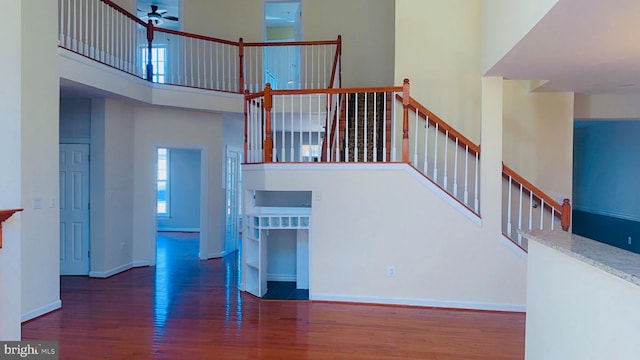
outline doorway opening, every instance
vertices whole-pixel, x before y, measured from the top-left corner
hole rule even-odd
[[[264,40],[267,42],[275,42],[298,41],[302,40],[302,7],[301,0],[265,0],[264,5]],[[300,88],[300,65],[301,47],[297,45],[280,46],[274,47],[266,46],[264,49],[264,76],[265,82],[270,83],[273,89],[295,89]]]
[[[161,268],[166,266],[168,257],[175,256],[198,258],[202,248],[201,229],[201,210],[202,198],[201,194],[202,182],[202,159],[201,150],[158,147],[156,151],[156,229],[156,267]]]

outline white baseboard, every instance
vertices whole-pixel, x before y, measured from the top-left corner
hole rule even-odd
[[[21,315],[21,322],[25,322],[46,314],[57,309],[61,308],[62,304],[60,299],[51,303],[36,309],[28,312]]]
[[[138,261],[133,261],[132,263],[132,267],[143,267],[150,266],[150,262],[147,260],[142,260]]]
[[[189,228],[169,227],[163,227],[159,226],[157,229],[158,232],[200,232],[200,228]]]
[[[442,308],[461,309],[491,311],[518,312],[526,312],[526,304],[505,304],[483,303],[467,302],[449,301],[426,299],[402,298],[369,297],[365,296],[354,296],[320,293],[310,293],[310,300],[315,301],[353,302],[360,303],[385,304],[392,305],[418,306]]]
[[[295,274],[291,275],[292,274],[271,274],[267,273],[267,280],[270,281],[277,281],[292,282],[296,282],[297,278]]]
[[[127,264],[125,264],[106,271],[92,271],[89,273],[89,277],[100,278],[107,278],[135,267],[133,262]]]
[[[209,259],[220,258],[224,256],[223,253],[225,252],[216,252],[212,253],[209,253],[206,258],[200,258],[204,260]]]

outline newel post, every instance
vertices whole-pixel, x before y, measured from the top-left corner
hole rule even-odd
[[[403,119],[402,152],[402,162],[409,163],[409,114],[410,94],[410,90],[409,79],[405,78],[403,85]]]
[[[264,151],[263,160],[266,164],[272,162],[272,158],[273,142],[272,134],[271,117],[272,103],[271,84],[267,82],[264,92],[264,103],[265,125],[265,137],[263,151]]]
[[[154,26],[152,20],[149,20],[147,24],[147,29],[146,35],[148,43],[148,52],[146,70],[146,80],[152,82],[153,80],[153,74],[152,51],[152,45],[154,37]]]
[[[561,226],[564,231],[568,231],[569,228],[571,224],[571,206],[570,201],[567,197],[563,200],[562,207],[561,222]]]
[[[239,79],[238,90],[239,92],[243,92],[245,88],[244,73],[244,64],[243,60],[244,56],[244,43],[243,38],[240,38],[239,41],[239,67],[238,65],[239,71]]]

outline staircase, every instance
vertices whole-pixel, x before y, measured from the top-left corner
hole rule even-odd
[[[365,93],[352,93],[348,94],[347,106],[343,107],[340,117],[339,127],[341,150],[341,162],[379,162],[390,158],[391,140],[391,93],[379,92],[367,92]],[[383,149],[388,149],[385,155]],[[384,146],[385,141],[387,146]]]

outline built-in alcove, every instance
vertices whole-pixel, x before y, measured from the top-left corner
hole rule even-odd
[[[247,194],[252,196],[252,204],[245,210],[246,221],[245,226],[243,266],[245,279],[245,290],[259,297],[263,297],[268,292],[268,281],[295,282],[295,289],[309,289],[309,231],[311,223],[311,191],[251,191]]]

